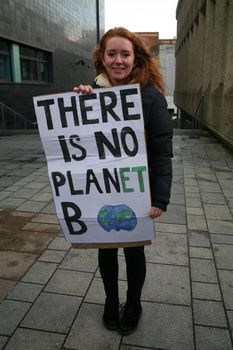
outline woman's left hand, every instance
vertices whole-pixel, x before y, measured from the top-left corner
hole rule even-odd
[[[163,213],[164,211],[162,209],[155,207],[151,207],[150,211],[149,212],[149,216],[153,219],[160,217]]]
[[[74,87],[73,90],[75,92],[80,93],[84,93],[82,94],[86,93],[86,94],[94,92],[93,91],[93,87],[90,85],[84,85],[80,84],[78,87]]]

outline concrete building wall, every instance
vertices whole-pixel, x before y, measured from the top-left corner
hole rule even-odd
[[[177,7],[177,32],[176,55],[176,74],[175,97],[175,103],[181,110],[183,115],[193,116],[197,111],[197,116],[202,120],[204,125],[217,136],[233,147],[233,71],[232,67],[233,57],[233,0],[179,0]],[[198,110],[197,109],[200,101],[202,101]]]
[[[159,55],[161,70],[165,85],[165,93],[168,104],[168,107],[171,112],[175,114],[177,113],[176,109],[177,109],[174,103],[175,78],[175,44],[176,40],[160,40],[159,43]]]
[[[32,49],[41,50],[50,56],[49,78],[48,81],[26,81],[20,79],[20,66],[16,78],[11,72],[11,77],[4,77],[4,69],[1,65],[6,65],[0,46],[0,101],[19,112],[25,116],[33,120],[35,118],[32,102],[32,96],[67,91],[71,91],[73,86],[82,82],[92,82],[94,75],[94,71],[92,65],[92,52],[99,38],[104,32],[104,0],[1,0],[0,5],[0,41],[9,45],[11,52],[11,65],[13,60],[14,48],[16,54],[22,46]],[[10,68],[14,71],[14,66]]]

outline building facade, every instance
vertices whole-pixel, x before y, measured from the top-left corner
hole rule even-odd
[[[159,40],[159,32],[136,32],[144,41],[149,48],[151,52],[154,57],[159,59],[160,66],[162,75],[164,81],[165,89],[165,94],[168,105],[168,108],[171,114],[177,114],[177,108],[175,104],[173,99],[175,86],[175,49],[176,39],[165,39]]]
[[[181,117],[189,119],[191,123],[194,117],[229,146],[233,147],[233,70],[232,66],[233,58],[233,0],[179,0],[176,13],[177,23],[176,66],[175,102],[181,111]]]
[[[92,66],[92,52],[104,30],[104,0],[1,0],[0,5],[0,102],[15,110],[30,120],[35,120],[35,115],[31,97],[38,95],[71,91],[74,85],[84,82],[91,82],[95,73]]]
[[[177,115],[177,108],[174,102],[175,79],[175,65],[176,67],[175,58],[175,49],[176,39],[162,39],[164,40],[159,40],[159,55],[162,75],[164,80],[165,86],[165,93],[168,104],[168,108],[171,114]]]

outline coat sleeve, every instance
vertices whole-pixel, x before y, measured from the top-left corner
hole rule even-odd
[[[172,142],[173,133],[172,128],[172,123],[170,115],[167,109],[167,103],[164,95],[157,91],[154,96],[146,111],[147,118],[146,123],[147,143],[147,147],[149,171],[152,206],[158,207],[166,211],[169,202],[171,189],[172,177],[172,162],[171,158],[173,157]]]

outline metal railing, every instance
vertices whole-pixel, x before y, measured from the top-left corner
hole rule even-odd
[[[33,129],[37,128],[37,122],[33,122],[28,119],[16,111],[4,104],[5,103],[0,102],[0,129],[4,129],[4,130],[8,129],[12,130],[21,129]]]
[[[174,117],[173,124],[174,128],[181,129],[203,129],[203,110],[200,109],[204,107],[203,106],[204,95],[202,95],[198,103],[194,114],[190,115],[192,114],[185,113],[185,111],[182,111],[181,115],[178,114],[177,118]]]
[[[192,119],[192,128],[196,128],[201,129],[202,127],[203,122],[202,119],[202,112],[200,117],[198,113],[201,107],[202,107],[202,103],[204,99],[204,95],[202,95],[200,99],[195,112]]]

